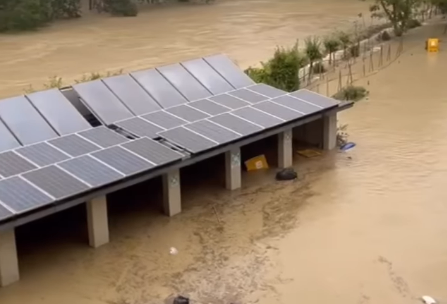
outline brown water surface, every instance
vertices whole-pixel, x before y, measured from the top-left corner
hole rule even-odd
[[[62,77],[66,84],[86,73],[124,69],[129,71],[171,63],[217,53],[226,53],[244,67],[256,63],[269,57],[276,45],[291,45],[298,39],[351,25],[353,20],[357,20],[357,13],[367,10],[367,3],[354,0],[223,0],[211,5],[187,5],[175,7],[161,7],[151,10],[143,10],[137,18],[113,18],[105,15],[87,14],[83,18],[58,23],[33,33],[0,36],[0,96],[7,96],[22,93],[24,88],[31,84],[36,87],[47,81],[48,77],[56,75]]]

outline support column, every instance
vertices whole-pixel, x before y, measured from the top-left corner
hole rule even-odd
[[[16,248],[15,233],[14,228],[4,231],[0,231],[0,286],[3,287],[11,284],[19,280],[19,272],[17,252]]]
[[[233,149],[225,153],[225,160],[226,182],[226,189],[233,190],[241,188],[241,156],[239,148],[233,148]]]
[[[278,134],[278,167],[281,168],[287,168],[292,166],[293,164],[293,143],[292,139],[293,135],[292,133],[292,129],[290,129],[285,131]]]
[[[180,172],[178,169],[167,173],[163,175],[163,205],[164,213],[168,216],[173,216],[181,212],[181,193],[180,176]]]
[[[336,147],[337,133],[337,113],[332,113],[327,116],[323,116],[323,149],[327,150],[331,150],[335,148]]]
[[[107,201],[106,196],[102,196],[89,201],[86,203],[87,209],[88,230],[89,236],[89,243],[91,247],[96,248],[108,243],[109,241],[108,213],[107,212]]]

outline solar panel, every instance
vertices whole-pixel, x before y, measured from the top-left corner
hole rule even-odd
[[[150,69],[148,70],[131,73],[131,75],[152,97],[164,108],[165,108],[185,103],[188,101],[155,69]]]
[[[249,86],[247,89],[271,98],[273,98],[281,96],[287,94],[287,92],[281,90],[265,84],[260,83],[252,86]]]
[[[5,207],[1,205],[1,201],[0,204],[0,221],[4,220],[13,216],[14,214],[6,208]]]
[[[180,63],[189,72],[205,87],[214,95],[220,94],[229,91],[233,90],[233,87],[220,75],[207,63],[202,59],[197,59]]]
[[[179,91],[187,100],[191,101],[209,97],[212,94],[186,70],[180,64],[176,63],[176,64],[169,65],[157,68],[158,71]]]
[[[163,165],[174,161],[179,160],[185,156],[155,141],[151,140],[147,138],[141,138],[128,143],[121,145],[125,148],[151,162],[157,165]]]
[[[195,132],[200,134],[217,142],[220,144],[228,143],[241,137],[241,135],[236,133],[235,132],[207,120],[202,120],[191,124],[185,125],[184,127]]]
[[[236,66],[234,62],[224,55],[216,55],[203,58],[204,60],[236,89],[248,86],[254,84],[253,80],[250,79],[240,68]]]
[[[112,167],[122,173],[128,175],[136,174],[154,167],[154,164],[150,163],[138,156],[118,146],[110,148],[93,153],[91,155],[101,161]]]
[[[330,108],[338,105],[338,102],[335,100],[311,91],[304,89],[293,92],[289,94],[295,97],[326,109],[326,108]]]
[[[53,202],[53,198],[52,198],[18,176],[7,179],[0,181],[0,201],[5,205],[6,205],[17,213],[20,213],[32,210],[43,206]]]
[[[229,113],[225,113],[220,115],[212,117],[208,119],[218,124],[234,131],[244,136],[250,135],[258,132],[263,130],[263,128],[231,114]]]
[[[81,100],[84,104],[103,124],[108,125],[112,124],[117,121],[123,120],[135,116],[126,107],[107,87],[100,79],[88,82],[73,85],[73,88],[81,98]]]
[[[281,124],[285,122],[285,120],[273,116],[251,107],[246,107],[233,111],[232,114],[233,114],[240,117],[250,121],[265,128],[273,127],[277,125]]]
[[[209,117],[209,115],[205,113],[193,108],[188,106],[189,105],[182,105],[174,107],[167,109],[166,108],[166,112],[170,113],[187,121],[192,122]]]
[[[126,137],[122,136],[115,132],[105,127],[97,127],[77,134],[81,136],[98,145],[103,148],[108,148],[108,147],[116,145],[129,141]]]
[[[56,163],[62,161],[69,159],[71,157],[66,154],[46,143],[42,141],[42,143],[35,144],[28,146],[15,150],[16,153],[26,158],[31,161],[35,164],[41,167]]]
[[[221,105],[218,104],[210,100],[206,99],[201,99],[203,100],[200,100],[188,103],[188,105],[192,107],[207,113],[211,115],[216,115],[224,113],[230,111],[230,109]]]
[[[0,101],[0,118],[8,128],[23,145],[31,144],[47,140],[58,136],[57,134],[37,111],[24,96],[20,96],[11,98]]]
[[[271,114],[287,121],[294,120],[303,116],[303,114],[294,110],[291,109],[269,101],[265,101],[254,105],[252,107]]]
[[[38,167],[15,153],[11,151],[7,151],[0,154],[0,175],[4,177],[8,177],[32,170]]]
[[[124,174],[120,173],[106,165],[102,163],[88,155],[85,155],[80,157],[69,160],[58,164],[58,166],[62,168],[78,178],[86,182],[93,187],[97,187],[117,181],[123,178]]]
[[[246,106],[250,105],[250,103],[244,101],[233,96],[226,94],[220,94],[222,95],[218,95],[208,98],[211,100],[221,105],[231,109],[237,109]]]
[[[140,137],[147,137],[154,138],[158,137],[157,133],[163,131],[164,129],[153,124],[143,119],[138,117],[136,117],[116,123],[114,124],[131,133]]]
[[[289,96],[285,95],[287,96],[283,96],[276,98],[272,99],[272,101],[279,104],[292,109],[300,112],[307,115],[307,114],[311,114],[317,112],[321,110],[322,109],[318,107],[305,102],[293,97]]]
[[[158,111],[140,117],[152,123],[165,129],[170,129],[184,124],[188,122],[184,120],[171,114],[164,111]]]
[[[27,180],[53,197],[58,200],[88,191],[90,188],[87,184],[76,178],[64,171],[54,165],[52,165],[37,170],[22,174],[22,177]]]
[[[173,143],[193,153],[198,153],[211,148],[217,146],[217,142],[213,141],[185,128],[181,127],[179,127],[159,133],[160,136],[167,139]]]
[[[81,155],[93,152],[101,149],[101,147],[83,138],[76,134],[72,134],[48,141],[52,145],[73,157],[81,156]]]
[[[91,126],[64,95],[57,89],[48,90],[29,94],[26,96],[34,106],[59,135],[69,134],[81,131],[92,127]]]
[[[127,107],[133,114],[137,115],[141,115],[161,109],[161,107],[139,84],[129,75],[121,75],[117,76],[101,79],[107,86]]]
[[[20,146],[20,144],[14,136],[3,123],[0,119],[0,152],[16,148]]]
[[[228,92],[228,94],[239,98],[252,104],[267,100],[269,98],[265,96],[259,94],[246,89],[239,89],[239,90]]]

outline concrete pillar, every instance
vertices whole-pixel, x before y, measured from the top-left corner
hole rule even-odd
[[[107,201],[106,196],[102,196],[87,202],[87,217],[88,223],[89,243],[91,247],[96,248],[108,243],[109,241],[108,213],[107,212]]]
[[[16,248],[15,233],[14,228],[4,231],[0,231],[0,286],[3,287],[11,284],[19,280],[19,272],[17,252]]]
[[[225,153],[225,161],[226,183],[226,189],[233,190],[241,188],[241,156],[239,148],[233,148],[233,149]]]
[[[332,113],[327,116],[323,116],[323,149],[327,150],[331,150],[335,148],[336,147],[337,131],[337,113]]]
[[[290,129],[285,131],[278,134],[278,167],[281,168],[287,168],[292,166],[293,164],[293,143],[292,136],[293,138],[292,129]]]
[[[168,216],[173,216],[181,212],[181,193],[180,176],[180,172],[178,169],[167,173],[163,175],[163,205],[164,213]]]

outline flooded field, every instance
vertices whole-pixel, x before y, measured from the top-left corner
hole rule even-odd
[[[175,7],[158,7],[152,10],[143,10],[137,18],[113,18],[105,15],[87,14],[82,18],[58,23],[35,32],[18,35],[0,35],[0,96],[5,97],[23,93],[23,89],[31,84],[37,88],[47,81],[48,77],[56,75],[61,77],[69,84],[84,73],[123,70],[136,70],[180,61],[217,53],[226,53],[244,67],[266,59],[271,55],[276,45],[291,45],[298,39],[302,39],[309,35],[315,35],[352,25],[352,21],[358,19],[357,14],[368,9],[368,3],[354,0],[219,0],[211,5],[186,5]]]
[[[274,183],[274,170],[244,175],[242,190],[231,193],[223,190],[218,181],[214,182],[211,163],[223,161],[217,159],[182,172],[184,212],[171,219],[160,215],[155,202],[160,199],[160,180],[115,195],[110,203],[111,243],[96,250],[88,248],[86,238],[85,211],[81,206],[17,230],[21,282],[0,290],[0,303],[11,304],[35,303],[54,304],[159,304],[171,294],[186,294],[199,303],[229,303],[236,300],[242,303],[278,304],[310,303],[401,304],[416,303],[421,295],[428,294],[440,300],[447,300],[447,220],[447,205],[445,201],[445,182],[447,178],[447,89],[444,83],[447,55],[444,43],[439,54],[427,54],[424,50],[424,38],[442,34],[442,24],[420,28],[406,37],[404,54],[386,69],[358,83],[370,89],[370,97],[339,117],[358,146],[349,155],[333,152],[312,160],[297,159],[295,166],[299,174],[298,182]],[[44,79],[46,71],[54,69],[58,74],[70,76],[92,68],[137,67],[137,58],[148,65],[198,56],[207,51],[216,52],[221,45],[227,53],[245,63],[262,58],[276,42],[282,43],[291,37],[273,35],[289,29],[291,9],[296,2],[283,2],[283,11],[272,12],[267,2],[257,2],[265,11],[257,14],[270,21],[271,31],[247,30],[249,23],[225,41],[211,40],[202,47],[183,36],[164,52],[165,57],[155,57],[157,46],[140,41],[145,50],[129,46],[123,53],[105,52],[109,40],[118,35],[108,33],[92,38],[90,50],[103,48],[102,52],[85,52],[96,60],[86,63],[81,52],[86,39],[82,33],[74,34],[71,25],[65,24],[22,36],[1,38],[16,42],[16,51],[26,39],[35,46],[46,37],[66,35],[66,48],[62,39],[55,39],[53,49],[36,51],[44,60],[24,58],[14,64],[2,62],[1,77],[21,79],[26,75],[31,79]],[[323,25],[322,20],[345,22],[341,14],[349,12],[347,1],[320,4],[334,11],[331,17],[318,17],[321,32],[330,29],[330,24]],[[86,21],[85,30],[98,31],[99,24],[115,24],[106,19]],[[308,3],[307,15],[327,14],[321,9]],[[2,90],[12,92],[19,84],[11,80]],[[232,2],[224,2],[221,9],[235,12]],[[363,3],[349,2],[350,8],[354,14]],[[124,50],[126,41],[117,39],[117,50]],[[256,7],[247,5],[246,15],[255,14]],[[137,35],[161,35],[159,30],[152,34],[141,29]],[[308,23],[296,19],[295,31]],[[116,28],[125,31],[125,21],[118,21]],[[74,61],[63,64],[69,58],[83,58],[77,65]],[[178,255],[169,255],[170,246],[178,249]],[[265,149],[272,145],[267,141],[259,145]],[[36,67],[25,74],[27,64]],[[176,9],[159,14],[176,14]],[[184,20],[196,20],[191,13]],[[181,43],[190,44],[191,49],[181,47]],[[217,9],[210,7],[198,7],[204,10]],[[204,18],[217,19],[203,13]],[[165,25],[170,29],[174,21]]]

